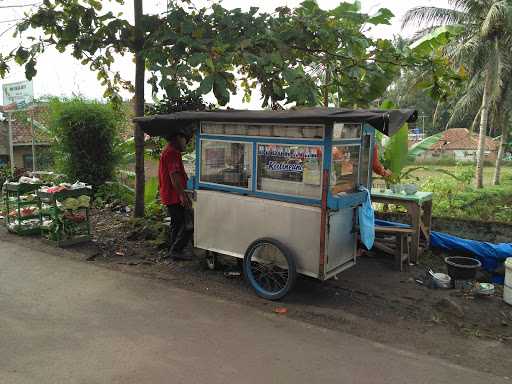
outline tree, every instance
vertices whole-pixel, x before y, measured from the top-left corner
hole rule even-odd
[[[188,13],[172,3],[160,31],[148,38],[166,42],[162,49],[148,54],[148,67],[153,76],[149,79],[155,90],[162,87],[169,96],[176,97],[188,92],[195,83],[200,83],[199,92],[204,94],[212,91],[221,105],[228,104],[231,93],[237,93],[238,84],[244,93],[245,100],[249,100],[253,89],[258,85],[263,97],[262,106],[267,107],[279,102],[313,106],[320,105],[325,84],[322,77],[315,69],[326,64],[334,75],[327,87],[342,90],[347,103],[354,104],[359,100],[364,104],[381,95],[393,77],[390,72],[400,65],[400,57],[388,41],[371,39],[364,34],[364,28],[369,25],[388,24],[393,15],[388,9],[381,9],[374,15],[362,14],[358,4],[342,3],[332,10],[322,10],[314,0],[306,0],[297,8],[279,7],[272,14],[260,13],[257,8],[251,8],[246,14],[239,9],[225,10],[219,5],[213,5],[210,11],[200,10],[195,13]]]
[[[444,55],[443,48],[451,39],[460,33],[460,29],[450,26],[438,28],[428,33],[423,34],[416,41],[405,40],[399,37],[394,40],[395,46],[409,56],[413,64],[401,69],[400,75],[387,90],[385,98],[390,100],[400,107],[413,107],[423,114],[422,125],[426,123],[425,132],[430,135],[438,133],[454,123],[462,124],[469,119],[465,117],[453,122],[450,118],[451,110],[467,87],[467,79],[463,70],[453,65],[453,61]],[[430,118],[425,121],[426,115]]]
[[[498,124],[504,120],[498,116],[505,109],[506,101],[504,87],[511,80],[512,63],[510,59],[512,27],[512,5],[509,0],[450,0],[453,9],[430,7],[420,7],[409,10],[404,19],[404,25],[415,23],[426,27],[417,34],[421,36],[435,30],[441,26],[448,26],[460,28],[460,33],[453,39],[448,41],[444,49],[444,54],[453,60],[456,65],[463,66],[464,70],[468,72],[471,79],[469,90],[456,106],[455,114],[470,109],[477,99],[481,102],[477,112],[480,118],[479,143],[475,179],[477,188],[483,188],[483,170],[485,143],[489,120],[493,121]],[[502,159],[498,159],[496,166],[498,168]]]
[[[501,169],[504,156],[506,150],[508,145],[509,132],[511,121],[512,111],[511,102],[512,98],[511,91],[510,82],[507,82],[507,84],[504,97],[508,100],[507,107],[505,110],[499,111],[501,112],[499,116],[500,120],[500,124],[502,128],[501,133],[502,131],[495,167],[493,179],[493,185],[499,185],[501,180]]]
[[[27,43],[0,57],[0,77],[6,76],[11,61],[24,66],[28,80],[36,75],[37,58],[50,45],[62,52],[69,49],[73,56],[96,72],[101,83],[105,88],[105,97],[119,101],[119,91],[124,88],[135,92],[135,116],[142,115],[144,68],[150,72],[149,82],[155,93],[163,90],[168,97],[181,97],[195,90],[201,94],[213,93],[220,105],[227,105],[231,95],[242,89],[246,100],[250,98],[254,88],[259,85],[263,97],[262,106],[271,106],[279,102],[301,105],[319,105],[322,86],[335,90],[342,105],[365,105],[384,91],[401,59],[388,41],[379,39],[373,40],[363,34],[363,25],[389,23],[392,15],[388,9],[382,9],[372,16],[361,13],[358,6],[345,2],[330,11],[321,10],[315,0],[305,0],[296,10],[281,6],[273,14],[261,13],[256,7],[244,12],[239,9],[227,10],[218,4],[199,9],[192,6],[189,0],[171,2],[166,13],[162,15],[142,15],[142,0],[134,0],[135,24],[102,8],[100,0],[44,0],[38,9],[17,25],[16,35],[24,34]],[[143,134],[135,127],[137,166],[136,215],[143,215],[144,176],[143,171]],[[135,55],[135,84],[112,71],[115,55]],[[332,81],[323,84],[313,69],[319,65],[327,65],[335,75]],[[114,1],[123,5],[123,0]]]

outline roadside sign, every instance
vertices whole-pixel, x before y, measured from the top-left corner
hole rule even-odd
[[[22,82],[11,83],[2,85],[3,97],[3,105],[15,104],[20,105],[18,104],[25,105],[30,104],[33,100],[33,81],[20,81]]]

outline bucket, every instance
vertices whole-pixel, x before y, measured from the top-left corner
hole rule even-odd
[[[454,280],[470,280],[474,279],[477,271],[481,266],[481,262],[477,259],[466,257],[452,256],[445,258],[445,262],[447,266],[448,271],[448,275]]]
[[[510,305],[512,305],[512,258],[507,258],[505,262],[505,274],[504,291],[503,295],[504,301]]]

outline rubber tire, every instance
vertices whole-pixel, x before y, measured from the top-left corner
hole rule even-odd
[[[262,238],[255,241],[249,246],[244,255],[243,268],[244,276],[259,297],[269,300],[279,300],[288,294],[293,288],[297,279],[297,272],[295,259],[289,249],[280,242],[271,238]],[[257,246],[262,244],[270,244],[279,249],[287,261],[289,278],[286,285],[279,291],[274,293],[270,293],[260,287],[253,277],[250,265],[250,260],[252,253]]]
[[[205,258],[205,264],[207,269],[213,271],[218,269],[219,267],[218,255],[215,252],[207,251],[208,252]]]

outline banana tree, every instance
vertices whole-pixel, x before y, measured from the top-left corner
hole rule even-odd
[[[426,168],[421,166],[413,167],[407,167],[414,162],[417,157],[429,149],[435,144],[441,140],[443,132],[426,138],[409,148],[408,142],[409,126],[406,122],[392,137],[388,137],[377,131],[376,139],[381,148],[380,152],[381,156],[381,161],[384,167],[392,172],[392,176],[384,177],[387,186],[400,183],[411,176],[415,171]],[[381,106],[382,109],[390,109],[395,108],[394,104],[390,101],[385,101]]]

